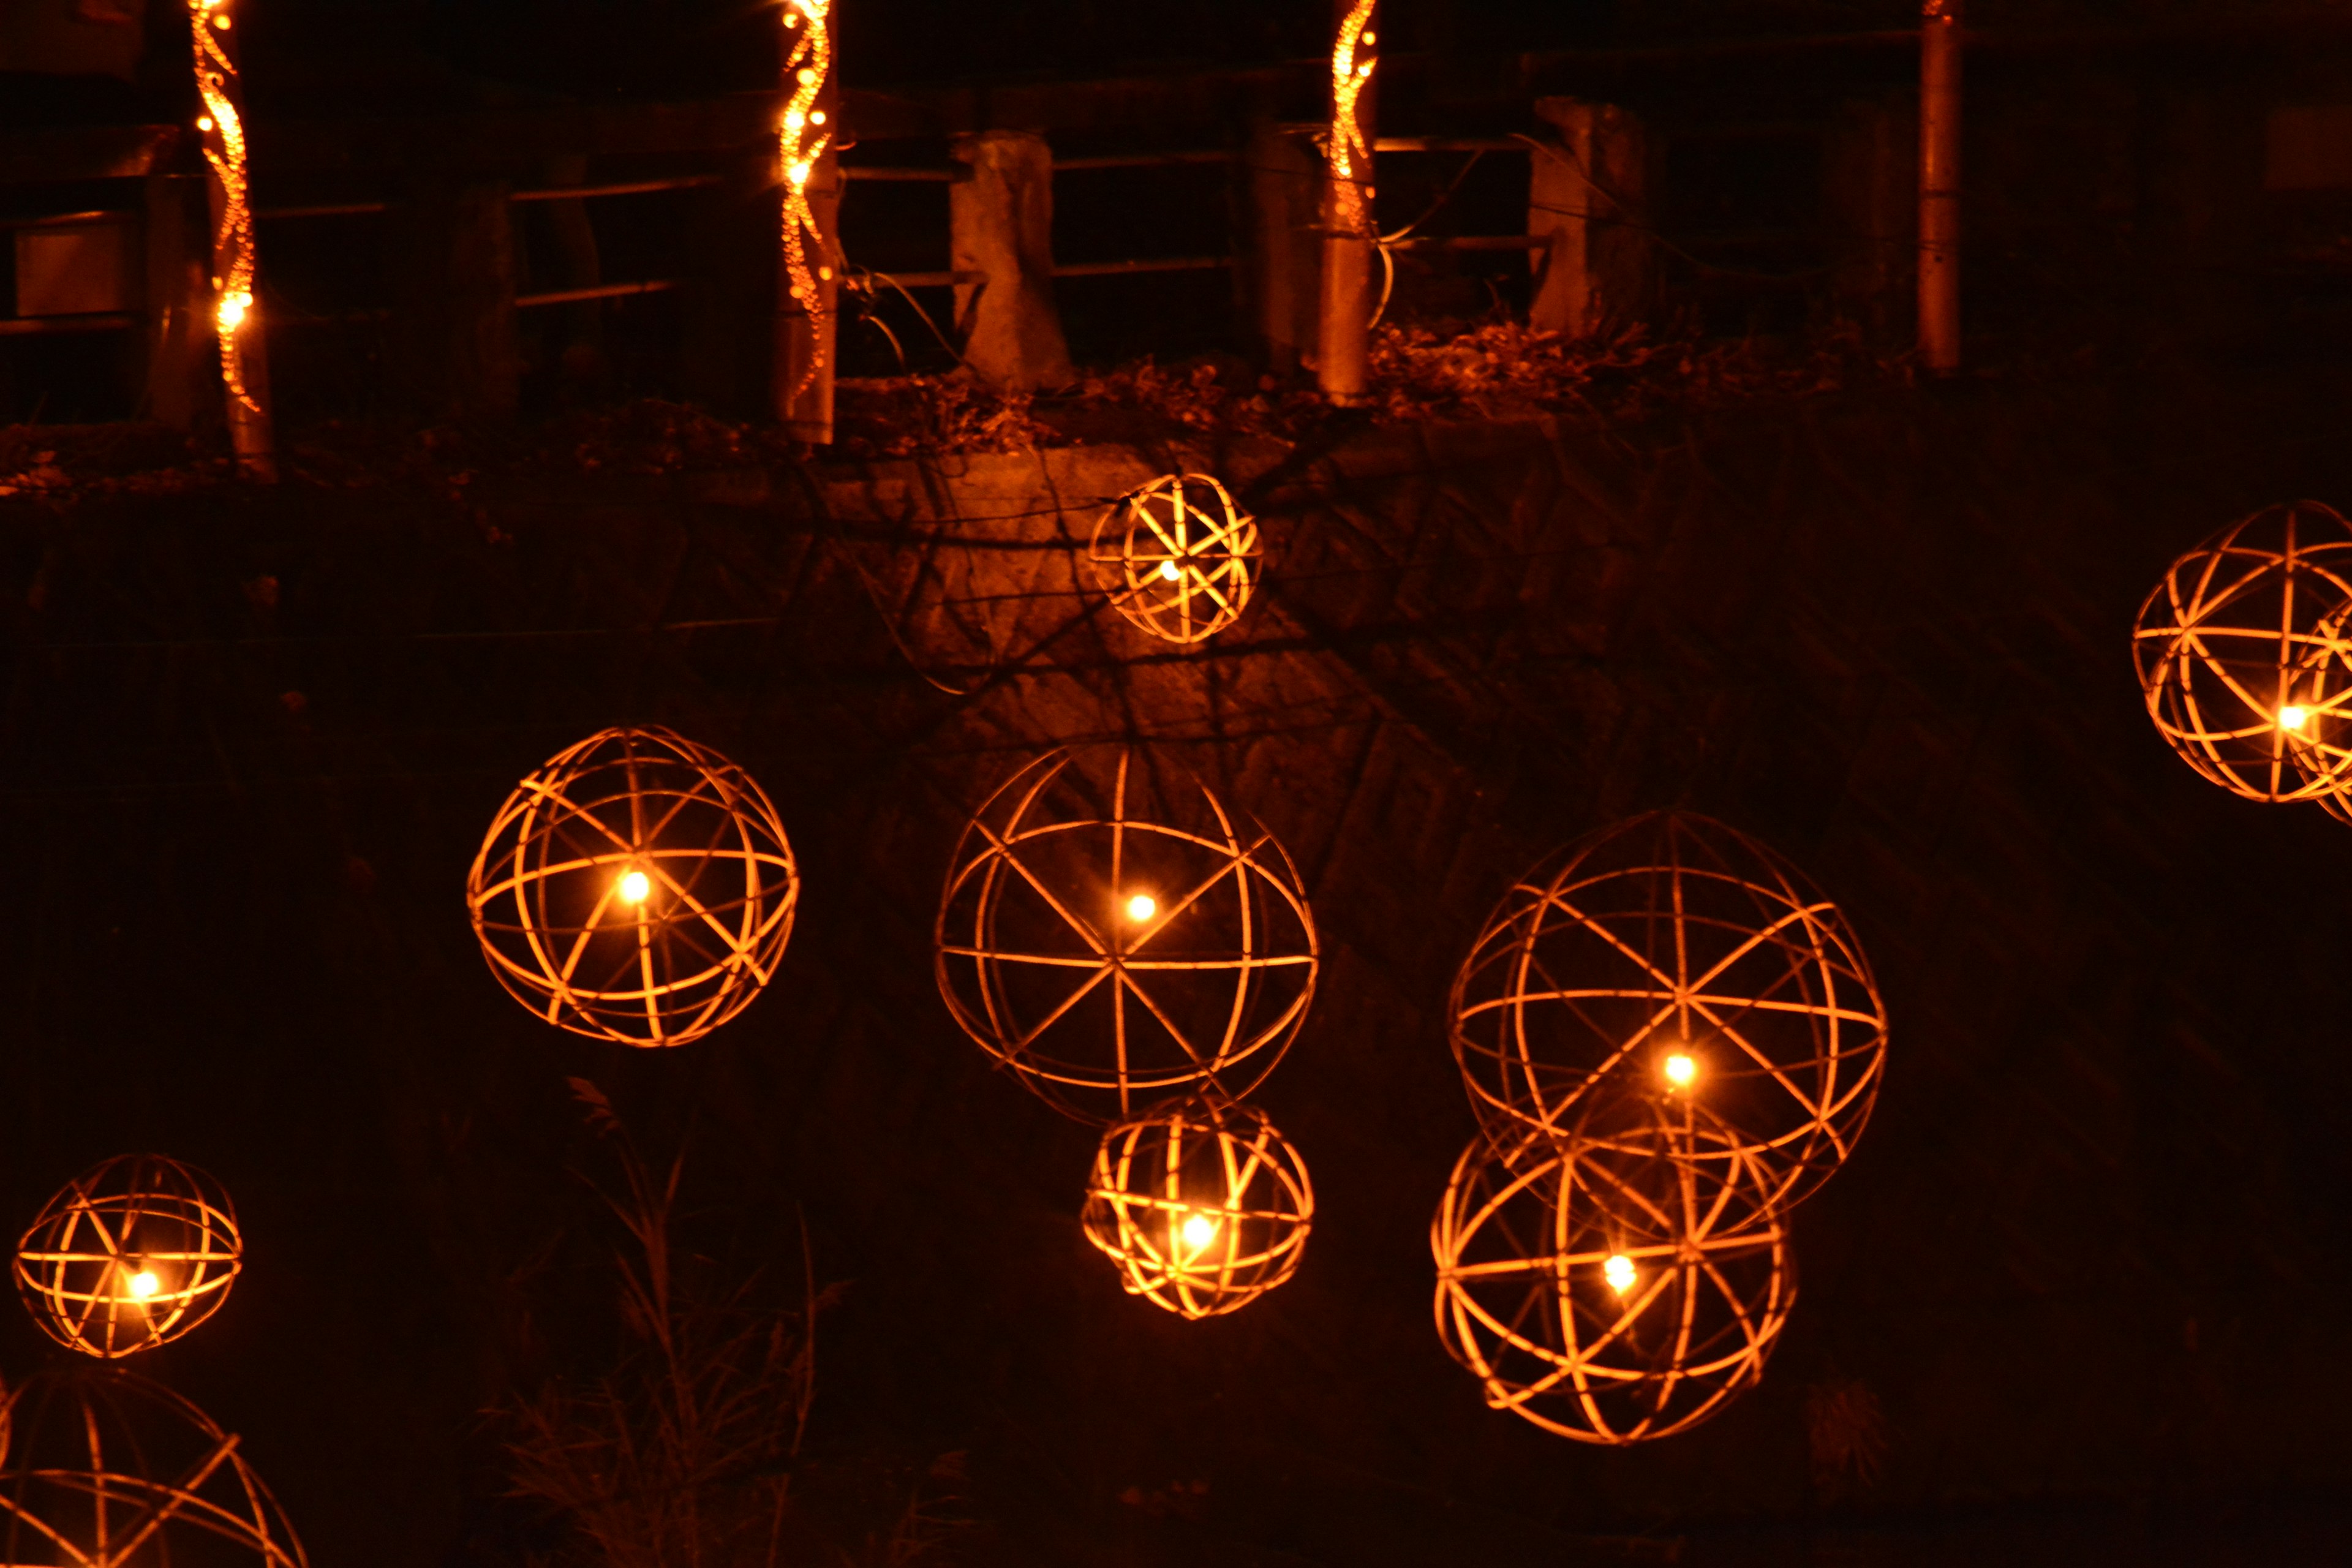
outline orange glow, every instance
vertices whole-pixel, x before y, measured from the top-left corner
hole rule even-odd
[[[152,1270],[142,1269],[130,1277],[127,1282],[129,1292],[134,1299],[144,1300],[153,1297],[160,1289],[160,1279]]]
[[[1136,894],[1126,902],[1126,912],[1132,921],[1140,921],[1150,920],[1157,911],[1156,899],[1145,894]]]
[[[1611,1256],[1603,1264],[1603,1277],[1613,1291],[1622,1296],[1627,1292],[1636,1281],[1638,1272],[1630,1258],[1620,1254]]]
[[[649,897],[651,885],[648,877],[642,870],[631,869],[619,878],[615,886],[616,896],[624,902],[633,905],[641,904]]]
[[[833,64],[829,18],[831,0],[785,0],[784,26],[797,35],[785,68],[793,89],[779,122],[780,166],[783,173],[782,237],[787,288],[791,300],[804,312],[813,327],[818,325],[824,308],[818,282],[831,279],[831,268],[814,265],[813,258],[827,247],[806,192],[815,164],[831,144],[831,132],[820,131],[827,117],[814,106],[827,84]],[[800,384],[791,390],[794,398],[816,377],[826,358],[820,334]]]
[[[1164,581],[1174,582],[1180,580],[1181,574],[1175,562],[1171,560],[1162,563],[1156,574]]]
[[[1197,1251],[1209,1246],[1216,1237],[1219,1228],[1218,1221],[1209,1215],[1195,1213],[1184,1220],[1181,1228],[1182,1239],[1186,1246]]]
[[[1679,1088],[1688,1087],[1697,1077],[1697,1065],[1694,1058],[1685,1053],[1677,1052],[1667,1056],[1663,1065],[1663,1075],[1674,1085]]]
[[[2277,722],[2282,729],[2299,732],[2304,729],[2310,717],[2310,709],[2301,705],[2286,705],[2279,710]]]

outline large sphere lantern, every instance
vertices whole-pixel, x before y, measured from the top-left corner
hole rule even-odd
[[[9,1436],[0,1468],[0,1548],[9,1564],[70,1568],[307,1568],[300,1542],[238,1441],[188,1401],[155,1384],[118,1368],[82,1364],[39,1373],[8,1393],[0,1423]]]
[[[1456,977],[1450,1006],[1452,1044],[1476,1112],[1498,1140],[1526,1130],[1555,1137],[1589,1136],[1592,1111],[1622,1095],[1700,1106],[1773,1176],[1774,1201],[1792,1205],[1810,1194],[1845,1160],[1868,1121],[1882,1075],[1888,1020],[1861,946],[1838,908],[1777,854],[1716,820],[1669,811],[1634,818],[1580,841],[1525,876],[1501,900]]]
[[[1136,626],[1157,637],[1181,644],[1200,643],[1230,625],[1241,616],[1254,590],[1260,555],[1257,526],[1215,478],[1199,474],[1176,474],[1154,480],[1113,502],[1097,524],[1089,552],[1099,584],[1119,613]]]
[[[793,852],[775,808],[752,779],[728,758],[660,727],[606,730],[559,753],[520,784],[498,813],[469,874],[467,902],[492,973],[541,1019],[575,1033],[639,1047],[676,1047],[701,1037],[740,1013],[773,975],[791,932],[800,886]]]
[[[1313,1195],[1305,1163],[1262,1111],[1211,1094],[1168,1102],[1108,1130],[1098,1148],[1081,1223],[1088,1240],[1118,1266],[1124,1289],[1190,1320],[1234,1311],[1286,1281],[1299,1266],[1313,1218]]]
[[[1558,1140],[1529,1131],[1505,1143],[1475,1141],[1458,1160],[1432,1227],[1437,1332],[1451,1355],[1479,1378],[1488,1405],[1576,1441],[1617,1447],[1674,1435],[1704,1421],[1759,1379],[1796,1297],[1783,1220],[1770,1197],[1774,1173],[1703,1110],[1623,1100],[1599,1140]]]
[[[137,1153],[108,1160],[67,1184],[50,1200],[19,1243],[13,1267],[18,1289],[34,1320],[48,1336],[68,1348],[104,1360],[121,1359],[177,1339],[201,1323],[224,1303],[241,1267],[241,1241],[233,1205],[219,1183],[199,1169],[159,1155]]]
[[[968,826],[950,869],[936,928],[937,982],[958,1025],[1025,1087],[1073,1118],[1103,1125],[1167,1097],[1210,1086],[1238,1099],[1270,1073],[1302,1026],[1317,984],[1318,951],[1314,921],[1296,868],[1270,831],[1232,811],[1199,781],[1122,747],[1051,752],[1004,784]]]
[[[2242,797],[2263,802],[2314,800],[2347,816],[2341,795],[2352,783],[2352,525],[2332,509],[2313,500],[2268,507],[2226,528],[2175,562],[2143,604],[2134,632],[2135,658],[2148,713],[2168,745],[2200,775]]]

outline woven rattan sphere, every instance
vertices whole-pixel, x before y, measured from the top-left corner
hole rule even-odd
[[[237,1442],[191,1403],[153,1383],[119,1369],[84,1364],[38,1373],[10,1393],[5,1408],[11,1438],[0,1466],[0,1545],[9,1564],[89,1568],[304,1568],[306,1557],[295,1533]]]
[[[2315,501],[2273,506],[2233,524],[2175,562],[2141,607],[2135,631],[2135,656],[2149,715],[2168,743],[2201,775],[2241,795],[2265,802],[2317,799],[2329,804],[2352,782],[2352,527],[2335,510]]]
[[[1478,1140],[1459,1159],[1432,1227],[1437,1330],[1450,1354],[1481,1379],[1488,1404],[1578,1441],[1617,1446],[1665,1436],[1706,1419],[1759,1377],[1795,1298],[1794,1277],[1782,1222],[1769,1197],[1773,1173],[1702,1111],[1625,1100],[1597,1142],[1526,1133],[1507,1145]]]
[[[1313,1218],[1313,1194],[1305,1163],[1261,1110],[1211,1094],[1171,1101],[1109,1128],[1098,1147],[1082,1220],[1087,1238],[1118,1266],[1124,1289],[1187,1319],[1233,1312],[1288,1279],[1300,1263]]]
[[[1778,855],[1717,821],[1687,813],[1651,813],[1585,838],[1538,867],[1506,894],[1456,977],[1451,1007],[1453,1046],[1476,1110],[1498,1138],[1521,1126],[1558,1136],[1576,1133],[1595,1104],[1625,1093],[1703,1106],[1777,1174],[1776,1199],[1800,1202],[1844,1161],[1870,1115],[1882,1073],[1887,1020],[1862,948],[1838,909]]]
[[[37,1323],[61,1345],[106,1360],[125,1357],[181,1337],[206,1319],[225,1301],[241,1266],[241,1242],[233,1207],[220,1183],[194,1167],[156,1154],[111,1158],[68,1184],[53,1197],[19,1243],[14,1267],[18,1288]]]
[[[1260,556],[1257,528],[1217,479],[1203,474],[1179,474],[1159,479],[1114,501],[1097,525],[1089,552],[1099,582],[1119,613],[1140,629],[1169,641],[1192,644],[1211,637],[1239,618],[1254,589]]]
[[[1318,964],[1316,929],[1296,868],[1268,830],[1233,813],[1197,780],[1124,749],[1052,752],[1003,785],[966,828],[947,879],[936,931],[938,979],[944,1000],[965,1032],[1034,1092],[1075,1119],[1106,1124],[1170,1095],[1210,1084],[1238,1099],[1270,1073],[1301,1026],[1314,992]]]
[[[774,973],[792,930],[799,886],[793,854],[775,809],[755,782],[732,762],[664,728],[609,729],[566,750],[523,781],[498,813],[468,878],[468,907],[490,967],[509,991],[543,1020],[579,1034],[648,1047],[683,1045],[707,1034],[742,1011]]]

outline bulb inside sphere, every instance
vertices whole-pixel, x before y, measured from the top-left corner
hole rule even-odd
[[[616,896],[624,902],[634,905],[642,903],[648,898],[650,891],[650,879],[643,871],[633,869],[626,872],[618,879],[615,889]]]
[[[129,1292],[134,1299],[144,1300],[155,1295],[160,1288],[158,1277],[151,1270],[142,1269],[129,1278],[128,1284]]]
[[[2279,710],[2278,723],[2282,729],[2295,731],[2302,731],[2309,720],[2310,710],[2306,706],[2290,704]]]
[[[1157,911],[1157,902],[1150,895],[1138,894],[1129,900],[1126,906],[1126,912],[1132,921],[1141,921],[1150,919]]]
[[[1686,1087],[1694,1081],[1697,1074],[1697,1066],[1694,1058],[1685,1053],[1677,1052],[1667,1056],[1663,1065],[1663,1075],[1675,1087]]]
[[[1180,581],[1181,573],[1174,560],[1162,562],[1156,574],[1160,579],[1170,582]]]
[[[1218,1229],[1218,1222],[1209,1215],[1196,1213],[1186,1219],[1181,1226],[1182,1239],[1187,1246],[1196,1250],[1206,1247],[1215,1238]]]
[[[1602,1271],[1605,1280],[1615,1292],[1622,1296],[1631,1289],[1636,1279],[1636,1269],[1632,1260],[1623,1254],[1612,1255],[1604,1263]]]

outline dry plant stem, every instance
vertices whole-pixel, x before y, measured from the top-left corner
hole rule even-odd
[[[1503,899],[1456,978],[1450,1009],[1452,1043],[1475,1111],[1498,1138],[1526,1130],[1554,1137],[1593,1136],[1592,1112],[1624,1094],[1703,1107],[1730,1131],[1733,1149],[1773,1173],[1772,1201],[1793,1205],[1817,1188],[1847,1157],[1867,1121],[1883,1072],[1887,1017],[1860,944],[1837,908],[1777,854],[1722,824],[1691,813],[1659,813],[1630,820],[1581,841],[1521,879]]]
[[[2142,605],[2134,632],[2135,658],[2150,718],[2169,745],[2198,773],[2232,793],[2264,803],[2314,799],[2345,816],[2341,796],[2352,782],[2352,524],[2325,504],[2304,500],[2267,508],[2231,525],[2176,561]]]
[[[688,1568],[777,1560],[793,1462],[804,1434],[813,1380],[814,1342],[808,1331],[824,1300],[811,1287],[801,1319],[750,1304],[747,1285],[708,1296],[680,1278],[674,1232],[681,1160],[658,1172],[647,1166],[600,1089],[576,1079],[573,1090],[614,1151],[624,1177],[620,1193],[597,1189],[629,1240],[615,1255],[623,1322],[638,1347],[615,1371],[583,1388],[554,1382],[504,1411],[512,1433],[507,1444],[516,1493],[551,1501],[570,1513],[610,1568]]]
[[[1118,1265],[1123,1289],[1190,1320],[1234,1311],[1288,1279],[1298,1266],[1313,1220],[1313,1192],[1303,1160],[1261,1111],[1212,1094],[1168,1103],[1108,1130],[1098,1148],[1081,1224],[1089,1241]]]
[[[1315,926],[1295,865],[1267,830],[1237,816],[1196,780],[1175,800],[1145,806],[1137,753],[1122,749],[1110,767],[1107,804],[1066,751],[1051,752],[1002,787],[968,826],[951,865],[934,932],[940,994],[961,1027],[1028,1088],[1073,1118],[1104,1125],[1170,1093],[1213,1084],[1237,1099],[1270,1072],[1298,1031],[1312,998],[1318,962]]]
[[[543,1020],[576,1033],[646,1047],[694,1041],[736,1016],[773,975],[790,935],[799,889],[795,859],[775,808],[748,773],[719,754],[657,726],[607,730],[558,754],[520,784],[496,816],[468,877],[467,905],[486,957],[503,985]]]
[[[1480,1378],[1488,1405],[1577,1441],[1616,1447],[1670,1436],[1705,1420],[1759,1377],[1796,1291],[1782,1219],[1771,1198],[1772,1173],[1706,1113],[1625,1102],[1602,1141],[1559,1140],[1533,1131],[1501,1145],[1475,1141],[1458,1161],[1432,1226],[1437,1331],[1449,1353]]]
[[[10,1394],[0,1424],[12,1438],[0,1476],[0,1549],[8,1563],[52,1563],[57,1568],[122,1568],[182,1560],[250,1564],[254,1568],[308,1568],[303,1549],[270,1493],[240,1451],[239,1440],[180,1396],[124,1371],[84,1365],[37,1374]]]
[[[14,1265],[19,1290],[37,1323],[58,1343],[102,1360],[124,1357],[181,1337],[206,1319],[224,1302],[241,1267],[241,1242],[233,1206],[222,1184],[201,1170],[157,1154],[110,1159],[71,1182],[51,1199],[20,1242]]]
[[[1115,501],[1097,523],[1089,552],[1098,582],[1118,611],[1135,626],[1157,637],[1183,645],[1203,641],[1236,621],[1248,603],[1261,563],[1257,527],[1215,478],[1202,474],[1180,474],[1159,479]]]

